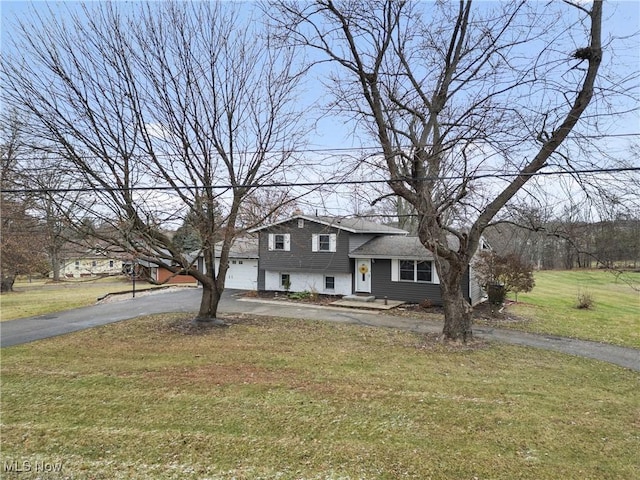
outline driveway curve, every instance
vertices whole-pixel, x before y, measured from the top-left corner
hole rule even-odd
[[[4,348],[111,323],[153,314],[177,312],[196,312],[202,292],[194,287],[171,291],[160,291],[153,294],[80,308],[72,310],[0,323],[0,346]],[[302,304],[294,304],[242,297],[244,292],[236,290],[226,290],[218,308],[220,313],[239,313],[336,322],[408,330],[420,333],[439,333],[443,327],[441,323],[374,312],[336,307],[327,307]],[[486,327],[474,327],[474,335],[484,339],[560,352],[607,362],[640,372],[640,350],[595,342]]]

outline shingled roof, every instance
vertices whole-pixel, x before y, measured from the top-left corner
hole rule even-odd
[[[250,232],[255,232],[298,219],[302,219],[340,229],[351,233],[370,234],[401,235],[408,235],[407,231],[369,221],[362,218],[333,217],[325,216],[318,216],[296,215],[290,218],[252,229]]]
[[[413,259],[420,260],[433,258],[432,252],[422,245],[418,237],[414,236],[394,237],[389,237],[381,236],[373,239],[355,249],[349,253],[349,258],[392,258]],[[449,234],[448,239],[451,248],[455,248],[458,244],[457,238]]]

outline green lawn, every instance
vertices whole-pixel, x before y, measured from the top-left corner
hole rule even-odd
[[[508,311],[531,320],[524,323],[511,324],[511,328],[605,342],[615,344],[640,348],[640,273],[625,273],[619,277],[608,271],[598,270],[574,270],[570,271],[540,271],[535,274],[536,285],[532,292],[518,295],[519,304],[510,306]],[[593,309],[576,309],[579,294],[589,294],[594,302]]]
[[[189,317],[175,315],[148,317],[2,350],[2,447],[0,466],[38,462],[62,463],[62,473],[40,478],[99,479],[405,479],[632,479],[640,476],[640,425],[638,392],[640,375],[609,364],[522,347],[480,344],[456,349],[427,342],[424,336],[391,330],[280,319],[234,318],[230,328],[199,333],[183,328]],[[39,478],[35,471],[16,475],[18,479]]]
[[[50,313],[94,304],[98,298],[110,293],[131,291],[132,287],[130,281],[122,277],[109,277],[100,279],[84,280],[69,280],[57,283],[39,279],[31,282],[24,280],[16,282],[14,286],[14,292],[4,293],[0,296],[0,321],[11,320]],[[149,288],[147,282],[139,284],[138,288]]]

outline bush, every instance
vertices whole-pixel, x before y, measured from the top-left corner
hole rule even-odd
[[[506,295],[507,291],[504,285],[498,284],[489,284],[487,287],[488,300],[491,305],[503,305]]]
[[[433,305],[432,301],[428,299],[425,299],[419,303],[419,306],[424,309],[429,309],[433,307]]]
[[[580,292],[578,295],[576,309],[592,309],[594,305],[594,300],[591,294],[587,292]]]
[[[300,292],[289,293],[287,298],[294,300],[306,300],[310,299],[312,295],[311,292],[307,291],[304,291]]]

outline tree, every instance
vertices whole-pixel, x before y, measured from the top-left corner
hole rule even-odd
[[[272,17],[290,44],[307,46],[319,62],[331,62],[335,67],[330,83],[334,110],[355,118],[378,142],[382,150],[388,184],[393,193],[414,206],[418,216],[418,235],[424,246],[434,253],[442,294],[445,317],[443,338],[462,342],[472,338],[471,307],[462,294],[461,281],[485,229],[504,206],[517,195],[536,173],[551,163],[591,102],[602,57],[601,34],[602,1],[595,1],[590,7],[583,2],[564,2],[554,17],[550,5],[533,2],[513,2],[475,8],[472,1],[421,3],[390,0],[375,2],[337,2],[326,0],[304,3],[282,0]],[[487,181],[480,173],[483,168],[515,173],[500,180]]]
[[[42,226],[37,219],[31,216],[26,212],[24,204],[14,202],[3,199],[1,203],[2,215],[0,245],[0,269],[1,285],[0,292],[12,291],[15,280],[18,275],[33,274],[46,274],[49,269],[47,257],[43,249],[44,234]]]
[[[74,209],[78,193],[68,188],[74,186],[74,181],[54,158],[47,152],[46,147],[38,144],[29,134],[29,118],[19,118],[15,110],[3,113],[0,123],[2,127],[2,137],[5,142],[3,152],[9,156],[5,158],[6,170],[10,172],[10,182],[7,177],[3,184],[3,189],[15,192],[10,197],[17,199],[28,207],[29,215],[38,219],[42,234],[38,239],[47,254],[53,281],[60,281],[61,251],[71,238],[77,236],[69,221]]]
[[[505,293],[514,292],[516,295],[516,303],[518,293],[531,291],[535,285],[532,265],[522,261],[518,255],[514,254],[499,255],[494,251],[483,250],[479,254],[474,266],[475,271],[481,284],[486,286],[491,285],[500,285]]]
[[[46,273],[47,265],[44,249],[44,231],[42,224],[29,213],[30,207],[29,198],[24,198],[19,195],[7,193],[21,184],[21,174],[18,164],[18,159],[25,146],[22,139],[19,123],[14,117],[3,122],[2,129],[3,138],[0,147],[0,202],[1,219],[0,232],[0,292],[12,291],[16,276],[21,274]]]
[[[273,48],[269,32],[233,4],[217,2],[171,2],[132,4],[99,2],[74,10],[69,6],[64,18],[34,13],[28,22],[20,23],[2,61],[3,101],[33,119],[30,134],[59,158],[80,193],[75,203],[75,223],[88,218],[104,227],[87,232],[140,259],[149,260],[173,272],[186,271],[204,286],[197,320],[217,323],[217,307],[223,291],[231,244],[242,229],[237,224],[245,198],[264,183],[294,178],[293,154],[305,130],[295,98],[300,79],[294,48]],[[187,215],[200,240],[206,271],[202,271],[164,231]],[[221,241],[219,268],[216,272],[214,243]]]

